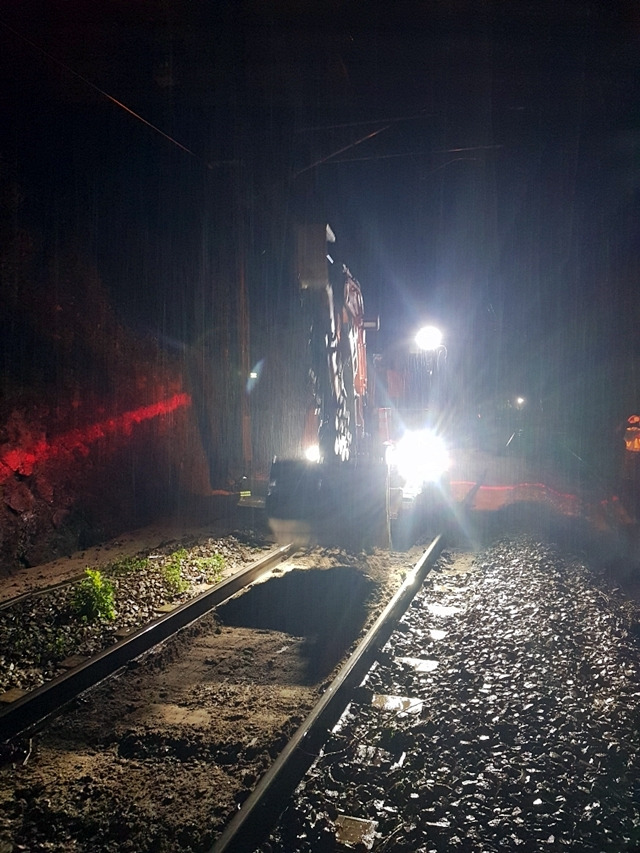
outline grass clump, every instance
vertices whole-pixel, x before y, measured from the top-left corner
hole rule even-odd
[[[218,553],[205,557],[196,557],[193,561],[194,565],[205,575],[207,583],[213,583],[217,581],[221,578],[225,563],[224,557]]]
[[[168,592],[175,595],[185,592],[189,587],[189,583],[183,576],[183,569],[187,567],[195,569],[205,576],[207,583],[213,583],[220,579],[225,563],[223,556],[219,554],[215,554],[208,556],[193,556],[187,549],[183,548],[172,553],[160,567]]]
[[[161,571],[166,585],[169,592],[173,594],[179,594],[185,591],[189,585],[186,580],[182,577],[182,562],[188,555],[186,549],[180,549],[168,557],[166,561],[161,567]]]
[[[102,619],[110,621],[115,618],[115,592],[113,584],[107,579],[103,577],[100,571],[87,568],[85,572],[86,577],[77,585],[72,599],[71,606],[75,614],[85,621],[92,622]]]
[[[135,556],[125,556],[109,564],[109,569],[115,574],[128,574],[145,570],[149,567],[150,562],[148,557]]]

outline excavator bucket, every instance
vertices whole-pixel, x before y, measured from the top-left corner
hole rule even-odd
[[[276,460],[272,465],[265,507],[270,526],[277,540],[282,543],[292,542],[298,545],[318,545],[349,548],[353,551],[375,547],[389,548],[389,539],[387,467],[383,463],[364,466],[322,463],[310,463],[300,460]]]

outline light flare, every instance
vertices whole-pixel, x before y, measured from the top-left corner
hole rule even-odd
[[[387,464],[396,470],[401,478],[405,481],[404,491],[419,492],[425,483],[435,483],[439,481],[449,468],[450,462],[449,454],[443,439],[432,431],[426,430],[419,431],[407,431],[397,444],[388,446],[386,456]]]
[[[313,444],[306,447],[304,451],[304,455],[306,460],[313,463],[316,463],[320,461],[320,449],[318,444]]]

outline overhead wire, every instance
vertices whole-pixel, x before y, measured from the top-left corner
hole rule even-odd
[[[293,176],[294,179],[306,172],[326,162],[376,136],[389,129],[390,125],[386,125],[343,147],[317,160],[296,172]]]
[[[430,115],[422,112],[417,114],[406,116],[385,117],[385,118],[380,117],[371,119],[311,126],[301,127],[295,130],[296,133],[314,132],[320,130],[330,130],[376,124],[383,122],[388,125],[399,122],[412,121],[429,117]]]
[[[210,170],[223,165],[236,164],[236,161],[209,161],[147,119],[139,113],[52,54],[28,37],[0,19],[0,26],[27,44],[47,59],[73,76],[98,93],[113,104],[187,154],[200,161]],[[334,158],[377,136],[391,127],[393,123],[413,120],[423,117],[422,115],[389,117],[384,126],[325,156],[320,158],[295,172],[293,176],[294,179],[318,166],[330,161],[337,163],[361,161],[375,159],[388,159],[399,157],[410,156],[410,153],[400,153],[336,160]],[[498,145],[489,145],[485,146],[474,146],[467,148],[454,148],[430,153],[450,153],[503,147]],[[326,127],[336,128],[370,124],[375,120],[330,125]],[[320,128],[302,128],[301,131],[315,130]]]
[[[140,122],[189,155],[200,161],[210,170],[221,165],[228,165],[231,161],[207,161],[201,156],[118,99],[53,55],[19,31],[0,19],[0,26],[27,44],[51,62],[55,64],[76,78]],[[386,125],[373,131],[361,138],[319,159],[299,170],[293,175],[294,179],[308,171],[320,165],[378,135],[389,128],[394,121],[408,120],[401,117],[396,119],[390,119]]]
[[[209,162],[192,150],[135,111],[72,68],[64,62],[51,54],[36,43],[0,19],[0,26],[20,39],[49,60],[97,92],[115,105],[183,151],[206,165],[208,169],[213,169],[215,164]]]
[[[502,145],[483,145],[479,146],[472,146],[461,148],[409,151],[384,154],[375,154],[358,157],[349,157],[331,161],[334,163],[341,163],[360,162],[374,160],[381,160],[408,157],[429,156],[438,154],[479,151],[499,149],[503,147]],[[444,165],[461,160],[476,160],[479,158],[456,158],[435,168],[436,171]]]

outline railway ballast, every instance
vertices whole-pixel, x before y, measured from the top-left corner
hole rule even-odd
[[[306,853],[352,849],[416,853],[571,850],[589,853],[637,851],[640,840],[640,650],[637,642],[639,609],[581,560],[544,543],[521,536],[502,539],[474,558],[451,560],[433,571],[365,680],[359,698],[350,705],[269,841],[260,848],[261,853]]]

